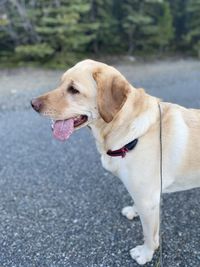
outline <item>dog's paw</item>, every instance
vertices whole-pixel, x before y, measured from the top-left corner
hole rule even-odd
[[[135,206],[126,206],[128,207],[124,207],[121,212],[123,216],[125,216],[127,219],[132,220],[133,220],[133,218],[138,216],[138,214],[136,210]]]
[[[154,251],[148,248],[147,247],[144,243],[143,245],[138,246],[130,250],[130,254],[133,259],[137,261],[138,264],[143,265],[148,262],[152,260],[153,255]]]

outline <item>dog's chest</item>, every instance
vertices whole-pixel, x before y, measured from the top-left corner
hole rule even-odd
[[[116,157],[111,157],[106,155],[102,155],[101,158],[102,165],[105,169],[109,171],[115,175],[119,177],[123,176],[123,171],[127,170],[126,162],[126,158]]]

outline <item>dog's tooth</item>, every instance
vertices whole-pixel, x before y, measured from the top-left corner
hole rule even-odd
[[[54,128],[54,126],[55,122],[52,118],[51,121],[51,125],[52,131]]]

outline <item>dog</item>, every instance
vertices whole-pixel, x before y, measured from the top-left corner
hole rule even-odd
[[[159,99],[148,94],[141,88],[137,89],[132,86],[118,70],[111,66],[88,59],[78,63],[63,74],[58,88],[32,100],[30,105],[39,113],[50,118],[54,121],[52,126],[54,137],[62,141],[67,140],[74,131],[86,126],[90,127],[96,141],[97,148],[100,153],[103,167],[121,179],[134,201],[134,206],[128,206],[122,209],[122,214],[130,220],[139,215],[142,225],[145,243],[130,250],[131,257],[141,265],[151,261],[155,250],[159,247],[159,213],[161,186],[160,167],[160,159],[161,155],[160,144],[162,140],[162,157],[163,165],[162,192],[167,193],[195,188],[200,186],[200,144],[199,140],[200,130],[200,110],[194,109],[188,109],[172,103],[163,102]],[[160,130],[162,130],[162,135],[160,140]]]

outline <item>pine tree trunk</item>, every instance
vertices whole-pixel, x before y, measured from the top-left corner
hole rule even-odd
[[[91,3],[91,21],[94,22],[96,21],[97,13],[97,5],[95,0],[92,0]],[[98,54],[99,50],[98,42],[96,38],[95,39],[93,42],[93,46],[92,44],[93,48],[93,50],[95,54]]]

